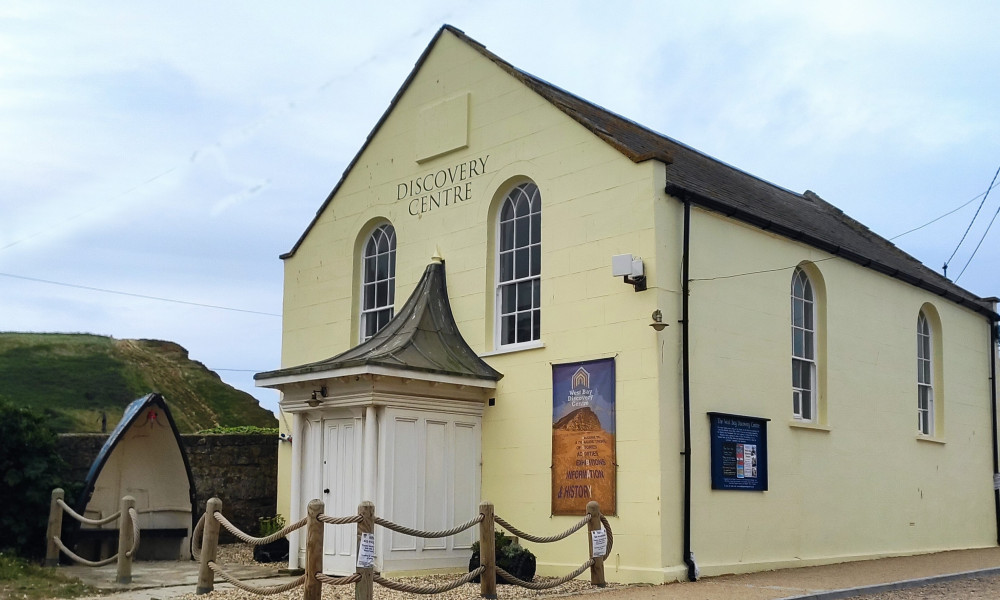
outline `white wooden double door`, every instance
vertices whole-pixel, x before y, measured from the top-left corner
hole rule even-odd
[[[403,525],[424,530],[443,530],[470,519],[478,512],[481,477],[481,418],[477,415],[453,414],[394,408],[379,410],[377,454],[374,487],[376,515]],[[370,425],[357,418],[336,418],[323,420],[323,497],[326,515],[343,516],[355,514],[363,495],[363,428]],[[425,539],[406,536],[376,526],[376,568],[382,572],[467,565],[470,548],[478,533],[474,528],[449,538]],[[324,541],[324,572],[335,574],[353,573],[355,569],[356,529],[354,525],[326,527]]]

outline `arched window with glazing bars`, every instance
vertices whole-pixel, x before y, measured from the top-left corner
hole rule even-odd
[[[496,310],[496,325],[495,340],[498,347],[515,345],[540,340],[541,310],[540,304],[541,294],[541,198],[537,186],[530,182],[515,186],[506,196],[498,212]]]
[[[360,323],[360,341],[365,342],[385,326],[394,314],[394,292],[396,241],[395,230],[391,224],[382,224],[375,228],[368,237],[363,247],[361,271],[362,275]]]

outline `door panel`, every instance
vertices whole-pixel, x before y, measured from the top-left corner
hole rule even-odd
[[[479,416],[450,414],[441,412],[387,408],[382,424],[379,476],[380,498],[387,508],[384,517],[403,525],[430,531],[447,529],[476,515],[478,511],[480,482],[481,420]],[[376,544],[385,543],[387,550],[381,558],[383,568],[390,571],[426,568],[448,568],[467,565],[469,548],[477,535],[476,528],[445,538],[416,538],[376,528]]]
[[[361,426],[353,419],[328,419],[324,421],[323,466],[323,500],[325,504],[324,513],[334,517],[340,517],[356,514],[361,495]],[[331,525],[326,527],[324,538],[324,572],[336,574],[346,574],[355,572],[356,527],[352,525]]]

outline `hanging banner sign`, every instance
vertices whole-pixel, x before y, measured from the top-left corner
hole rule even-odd
[[[767,419],[721,413],[709,412],[710,424],[712,489],[725,490],[766,491],[768,487],[767,454]]]
[[[585,514],[587,503],[596,499],[603,514],[616,515],[615,366],[614,358],[590,361],[553,365],[552,486],[552,515],[579,515]]]

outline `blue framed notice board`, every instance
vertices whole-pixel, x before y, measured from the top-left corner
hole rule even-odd
[[[724,490],[763,491],[768,490],[767,449],[767,423],[770,419],[713,412],[709,412],[710,425],[712,489]]]

